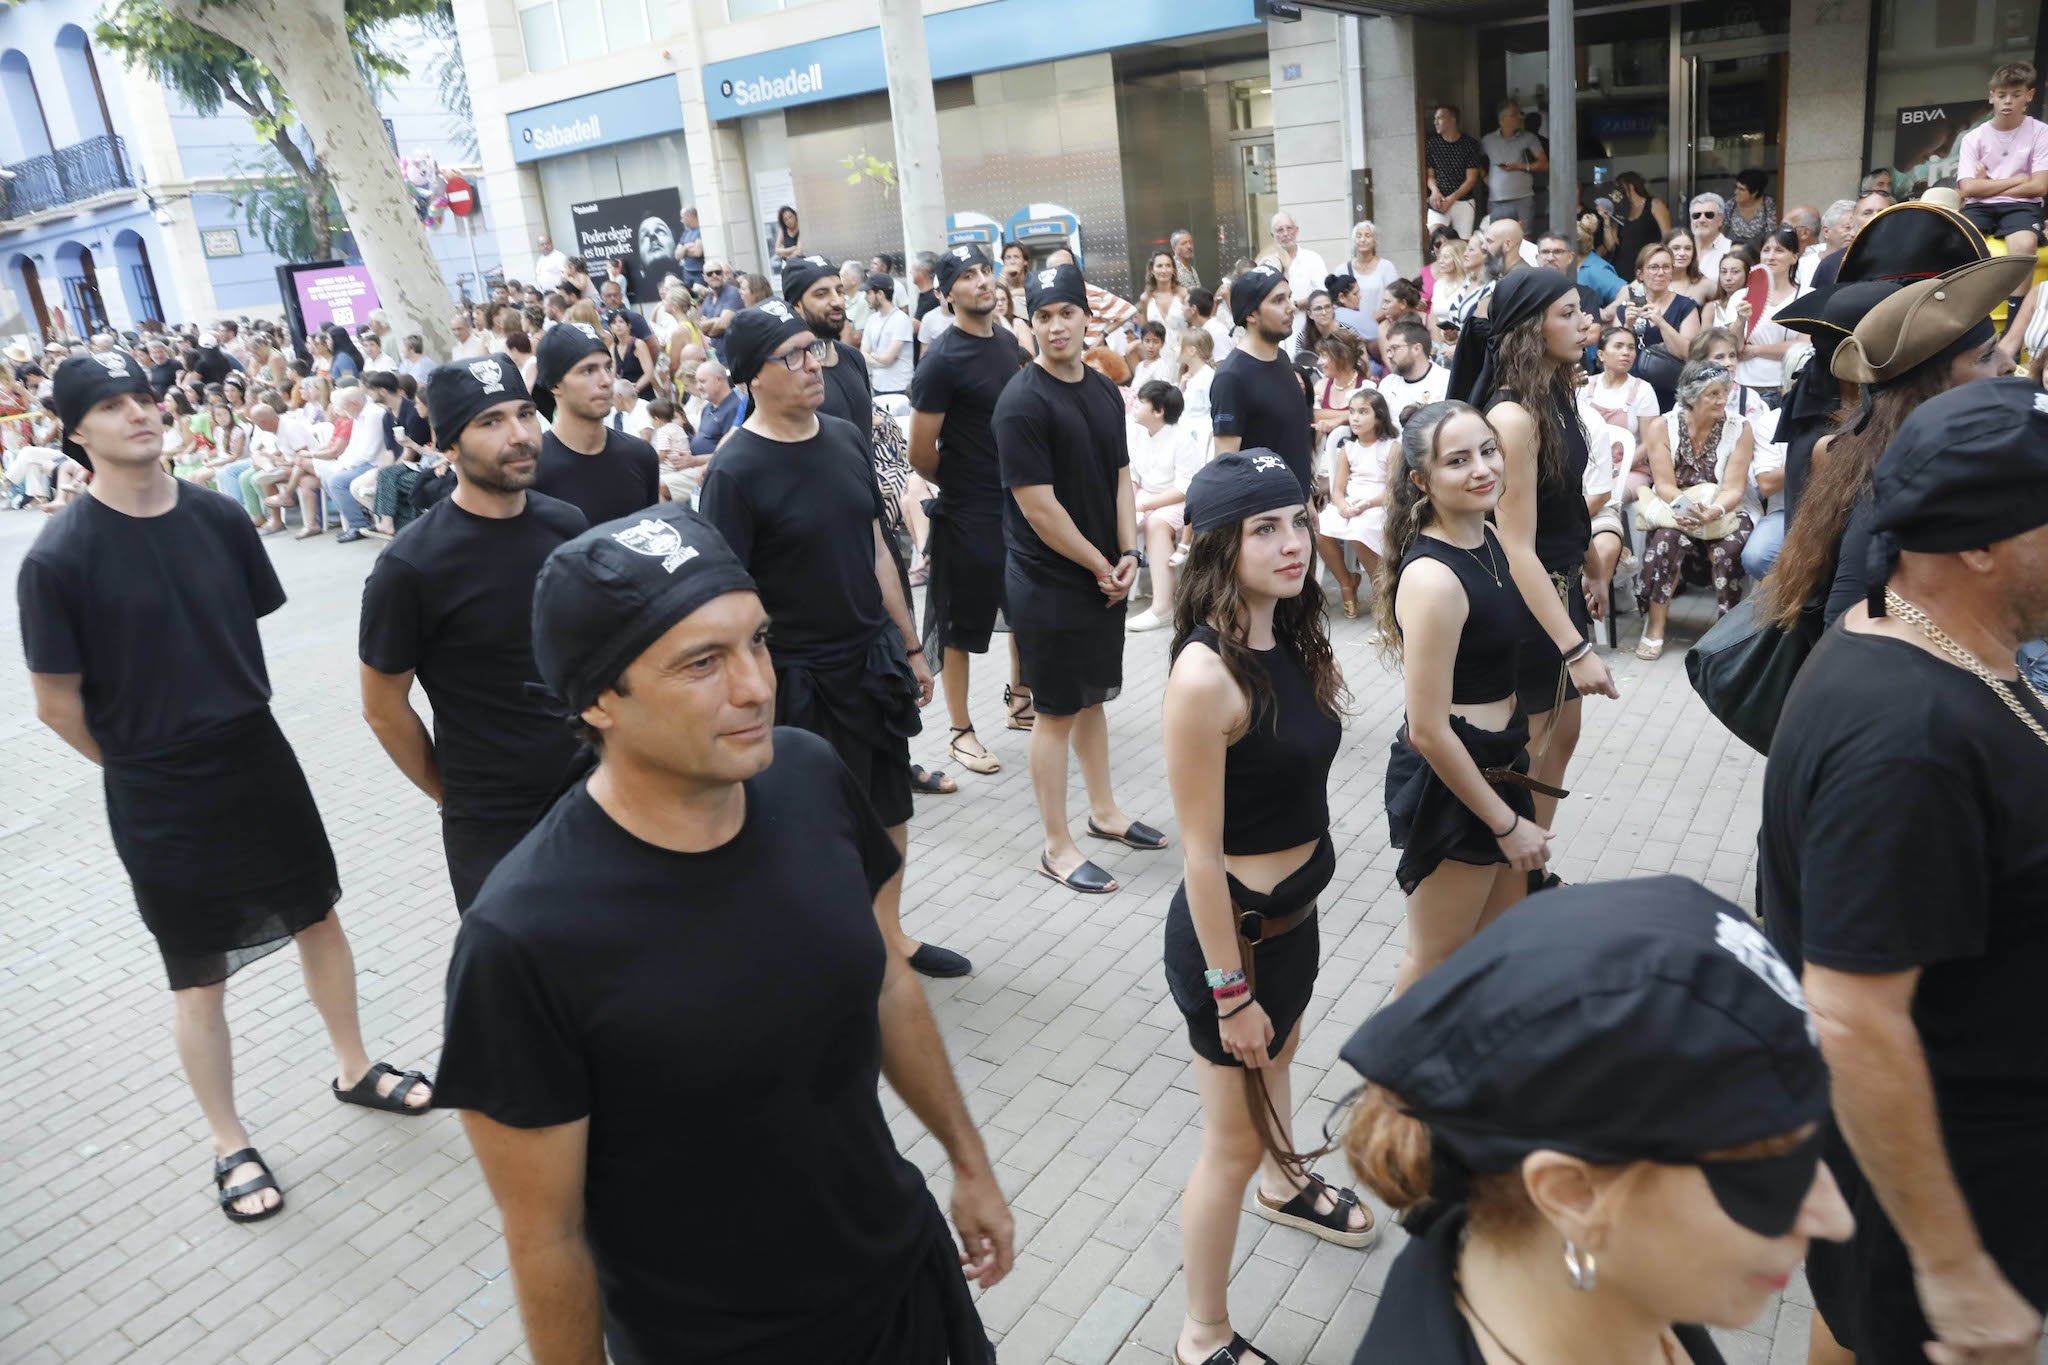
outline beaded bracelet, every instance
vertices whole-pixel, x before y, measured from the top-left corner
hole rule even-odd
[[[1205,983],[1212,988],[1227,986],[1245,980],[1244,973],[1240,970],[1207,969],[1204,973]]]

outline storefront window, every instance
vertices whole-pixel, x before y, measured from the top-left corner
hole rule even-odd
[[[669,0],[517,0],[528,72],[542,72],[635,46],[670,34]]]
[[[756,17],[786,9],[792,9],[816,2],[816,0],[727,0],[728,17],[734,21]]]
[[[1869,166],[1894,168],[1896,189],[1908,196],[1958,175],[1957,152],[1963,134],[1988,117],[1987,80],[1996,66],[2015,61],[2038,62],[2039,4],[2026,0],[1916,0],[1879,0],[1875,18],[1875,74],[1870,105]]]

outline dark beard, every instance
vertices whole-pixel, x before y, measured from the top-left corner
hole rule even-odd
[[[521,445],[508,448],[500,458],[489,463],[464,459],[458,452],[457,461],[458,471],[465,481],[483,491],[498,494],[506,494],[524,491],[535,485],[539,471],[540,446],[536,445]],[[534,460],[533,466],[524,473],[515,473],[507,467],[509,461],[522,458]]]

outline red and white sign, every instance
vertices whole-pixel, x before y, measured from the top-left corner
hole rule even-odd
[[[474,192],[470,184],[460,175],[452,174],[446,177],[445,192],[449,209],[456,215],[465,217],[474,211],[476,204]]]

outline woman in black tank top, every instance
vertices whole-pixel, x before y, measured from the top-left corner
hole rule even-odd
[[[1382,578],[1375,600],[1383,647],[1402,664],[1407,719],[1391,746],[1385,786],[1391,845],[1403,850],[1396,877],[1407,898],[1407,948],[1395,979],[1397,996],[1450,955],[1488,921],[1526,894],[1526,875],[1545,866],[1549,833],[1536,820],[1529,781],[1528,722],[1516,694],[1520,638],[1527,616],[1500,538],[1486,520],[1503,497],[1505,459],[1494,429],[1472,406],[1444,401],[1414,414],[1401,433],[1401,469],[1390,484]]]
[[[1226,1286],[1245,1187],[1258,1175],[1254,1213],[1346,1247],[1364,1247],[1375,1235],[1371,1214],[1351,1194],[1314,1178],[1292,1141],[1289,1071],[1319,963],[1316,899],[1335,873],[1327,797],[1327,774],[1341,741],[1343,684],[1332,654],[1321,593],[1312,578],[1314,529],[1298,482],[1283,460],[1268,450],[1222,454],[1196,475],[1187,492],[1186,521],[1194,536],[1176,594],[1174,661],[1164,701],[1165,757],[1185,854],[1185,877],[1166,915],[1163,956],[1168,985],[1187,1022],[1203,1116],[1201,1146],[1183,1199],[1181,1221],[1188,1308],[1174,1351],[1182,1365],[1250,1365],[1267,1359],[1230,1327]]]
[[[1582,584],[1583,560],[1590,542],[1590,519],[1581,489],[1588,443],[1572,397],[1572,373],[1582,358],[1583,334],[1575,287],[1559,271],[1536,269],[1514,272],[1495,290],[1484,326],[1467,329],[1459,343],[1448,393],[1472,403],[1497,431],[1505,462],[1505,481],[1495,518],[1515,583],[1528,609],[1517,688],[1526,714],[1543,717],[1535,776],[1550,787],[1561,787],[1580,731],[1580,693],[1618,697],[1609,671],[1583,634],[1589,615]],[[1538,822],[1548,828],[1556,813],[1555,798],[1539,794],[1535,808]],[[1530,877],[1531,890],[1543,884],[1540,877]]]

